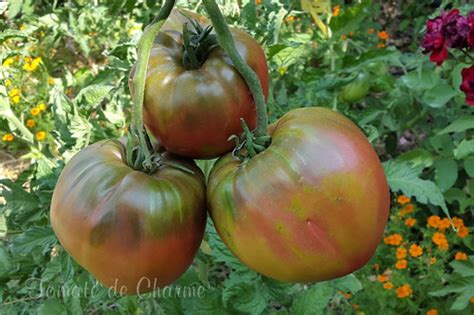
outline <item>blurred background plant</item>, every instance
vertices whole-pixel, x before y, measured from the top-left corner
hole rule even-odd
[[[38,312],[42,314],[121,313],[138,313],[257,314],[291,313],[296,314],[343,313],[388,314],[471,314],[474,310],[474,243],[472,235],[474,200],[474,107],[467,105],[461,88],[461,71],[470,64],[449,57],[439,67],[423,55],[421,46],[427,20],[457,7],[464,16],[474,9],[467,1],[358,1],[218,0],[229,22],[251,33],[264,46],[271,72],[271,91],[268,103],[272,121],[295,107],[324,106],[342,112],[356,122],[367,135],[382,159],[393,195],[393,209],[386,236],[372,261],[360,271],[341,279],[310,285],[280,283],[259,275],[239,263],[226,249],[209,222],[205,240],[193,265],[176,285],[181,286],[197,285],[206,288],[204,296],[157,298],[150,294],[139,297],[110,296],[104,287],[91,296],[61,293],[47,294],[46,288],[65,288],[65,292],[93,286],[95,280],[69,258],[58,243],[49,225],[49,208],[52,190],[62,167],[72,155],[85,146],[96,141],[125,135],[130,114],[130,97],[127,85],[129,71],[136,54],[134,46],[143,28],[160,7],[160,1],[99,0],[91,1],[52,1],[12,0],[0,3],[0,83],[1,190],[3,201],[0,211],[0,313],[10,314]],[[177,1],[180,6],[203,12],[199,1]],[[209,162],[199,162],[204,168],[209,169]]]

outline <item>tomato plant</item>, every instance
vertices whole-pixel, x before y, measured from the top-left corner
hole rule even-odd
[[[290,111],[271,127],[272,143],[266,150],[242,164],[229,155],[218,161],[210,175],[208,194],[209,210],[217,229],[223,240],[233,253],[254,270],[279,280],[298,282],[310,282],[330,279],[350,273],[364,265],[371,257],[381,239],[388,216],[389,204],[388,186],[378,157],[360,130],[349,120],[336,112],[322,108],[309,108]]]
[[[51,220],[52,226],[59,240],[67,252],[81,265],[107,286],[111,286],[119,290],[125,286],[127,295],[156,289],[156,284],[161,287],[171,283],[185,271],[191,263],[198,249],[203,236],[206,221],[204,176],[195,163],[165,156],[165,164],[152,174],[146,174],[130,168],[125,161],[125,146],[117,140],[106,140],[94,144],[75,155],[61,173],[53,195],[51,207]],[[165,165],[170,162],[178,163],[192,172]]]
[[[215,37],[206,26],[210,24],[204,17],[187,11],[183,12],[174,10],[155,41],[149,62],[146,83],[144,107],[144,120],[146,125],[168,151],[185,156],[196,158],[213,158],[231,150],[234,144],[229,141],[229,137],[242,131],[240,118],[244,118],[252,129],[256,123],[256,113],[253,98],[244,80],[229,59],[224,50],[216,46]],[[265,94],[268,90],[268,69],[264,53],[258,43],[246,33],[237,29],[231,29],[240,55],[251,68],[257,73]]]

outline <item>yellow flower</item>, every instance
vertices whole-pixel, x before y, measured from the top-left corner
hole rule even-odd
[[[412,289],[409,284],[405,284],[395,290],[398,298],[404,298],[410,296],[412,293],[413,292]]]
[[[431,309],[427,311],[426,314],[427,315],[438,315],[438,311],[435,309]]]
[[[26,29],[26,27],[23,23],[21,26],[20,24],[19,30],[23,30],[22,31]]]
[[[397,202],[402,205],[406,204],[410,202],[410,198],[404,195],[400,195],[399,197],[398,195]]]
[[[36,108],[32,108],[30,111],[33,116],[35,116],[39,114],[40,112],[40,110],[39,109],[35,107]]]
[[[455,260],[468,260],[468,257],[466,253],[458,251],[455,255]]]
[[[400,269],[406,269],[407,267],[407,260],[405,259],[404,259],[397,261],[397,262],[395,266],[395,268]]]
[[[10,142],[14,140],[14,135],[10,133],[6,134],[2,137],[2,139],[5,143],[6,142]]]
[[[409,249],[410,255],[413,257],[418,257],[422,255],[423,254],[423,250],[421,246],[414,244],[412,244]]]
[[[440,223],[441,219],[440,217],[436,215],[433,215],[429,217],[427,222],[429,227],[438,228]]]
[[[8,80],[5,80],[5,86],[7,87],[11,86],[12,82],[10,79],[6,79]]]
[[[378,31],[378,36],[380,39],[385,41],[386,40],[390,37],[389,36],[388,32],[384,31],[380,31],[379,33]]]
[[[405,248],[401,247],[399,248],[397,248],[396,255],[397,259],[403,259],[405,258],[407,254],[407,250]]]
[[[41,57],[37,57],[30,62],[26,62],[23,67],[24,70],[31,72],[35,71],[38,67],[39,65],[42,61]]]
[[[16,88],[12,89],[9,93],[9,96],[12,97],[20,95],[20,90]]]
[[[467,237],[469,233],[469,231],[467,227],[463,226],[459,228],[457,233],[458,237],[463,238]]]
[[[2,64],[2,66],[6,67],[10,67],[14,62],[14,58],[12,57],[8,57],[10,58],[5,59]]]
[[[384,238],[384,242],[385,244],[397,246],[400,245],[403,239],[399,234],[395,233],[395,234],[390,235]]]
[[[28,119],[26,123],[26,124],[28,128],[32,128],[36,126],[36,122],[32,119]]]
[[[35,136],[37,137],[35,138],[39,141],[41,141],[45,138],[46,134],[44,131],[41,131],[37,132]]]
[[[46,110],[46,105],[43,103],[39,103],[41,104],[38,104],[37,108],[42,112]]]
[[[11,98],[11,99],[14,104],[15,104],[19,103],[20,99],[20,96],[18,95],[14,96]]]
[[[332,12],[334,17],[337,17],[339,15],[340,11],[340,5],[336,5],[335,7],[334,5]]]
[[[53,77],[48,77],[48,80],[47,81],[49,85],[54,85],[54,81],[55,82]]]
[[[385,284],[384,282],[383,288],[387,290],[391,290],[394,286],[391,282],[386,282]]]
[[[405,225],[409,227],[413,227],[416,223],[416,219],[412,218],[407,218],[405,221]]]

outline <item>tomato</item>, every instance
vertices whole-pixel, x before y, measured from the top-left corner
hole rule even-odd
[[[146,81],[144,107],[144,120],[146,125],[167,151],[192,158],[214,158],[233,149],[234,143],[228,140],[229,136],[242,133],[240,118],[244,118],[252,130],[256,125],[256,111],[252,95],[246,83],[223,50],[218,47],[212,49],[204,62],[198,69],[188,70],[183,66],[183,38],[182,34],[183,24],[190,21],[176,9],[171,14],[155,41],[150,57]],[[242,30],[230,28],[239,54],[257,74],[266,97],[268,93],[268,69],[264,52],[257,42]],[[186,12],[187,16],[197,19],[201,25],[210,25],[206,19],[194,13]]]
[[[364,98],[368,94],[370,86],[370,81],[368,75],[364,73],[360,73],[355,80],[351,82],[342,88],[341,93],[341,97],[343,101],[348,102],[356,102]]]
[[[217,161],[210,174],[207,192],[208,208],[219,235],[232,252],[245,264],[256,271],[277,280],[293,282],[309,282],[326,280],[349,274],[362,266],[370,259],[381,240],[389,212],[389,191],[383,169],[377,155],[364,135],[351,121],[340,114],[324,108],[306,108],[290,111],[269,128],[272,136],[272,143],[267,149],[246,162],[236,161],[230,153]]]
[[[165,159],[182,165],[195,173],[164,165],[156,173],[149,175],[130,168],[125,162],[125,146],[117,140],[107,140],[91,145],[74,156],[65,167],[60,176],[53,194],[51,209],[51,220],[52,226],[62,246],[75,260],[105,285],[111,287],[124,294],[135,294],[152,290],[169,284],[181,275],[190,265],[197,251],[203,236],[206,221],[205,198],[205,186],[203,174],[194,163],[165,155]]]

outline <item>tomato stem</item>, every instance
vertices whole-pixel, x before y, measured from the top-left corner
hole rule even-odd
[[[212,26],[204,28],[196,21],[190,20],[193,29],[189,29],[188,23],[183,23],[183,53],[182,62],[185,69],[191,70],[200,68],[207,58],[209,54],[217,45],[217,41],[215,35],[211,34]]]
[[[253,133],[256,138],[264,137],[267,136],[268,118],[266,110],[266,105],[260,81],[256,74],[246,63],[239,54],[235,46],[235,44],[226,22],[219,8],[214,0],[202,0],[203,4],[212,22],[215,32],[216,32],[218,44],[224,49],[239,72],[245,80],[253,96],[257,109],[257,126]]]
[[[145,84],[147,68],[151,50],[153,43],[161,28],[170,14],[176,0],[166,0],[160,11],[149,26],[147,26],[137,45],[138,55],[136,70],[132,82],[133,96],[133,105],[130,132],[127,143],[127,162],[129,166],[150,172],[155,168],[153,155],[156,155],[150,147],[149,140],[143,121],[143,109],[145,90]]]

